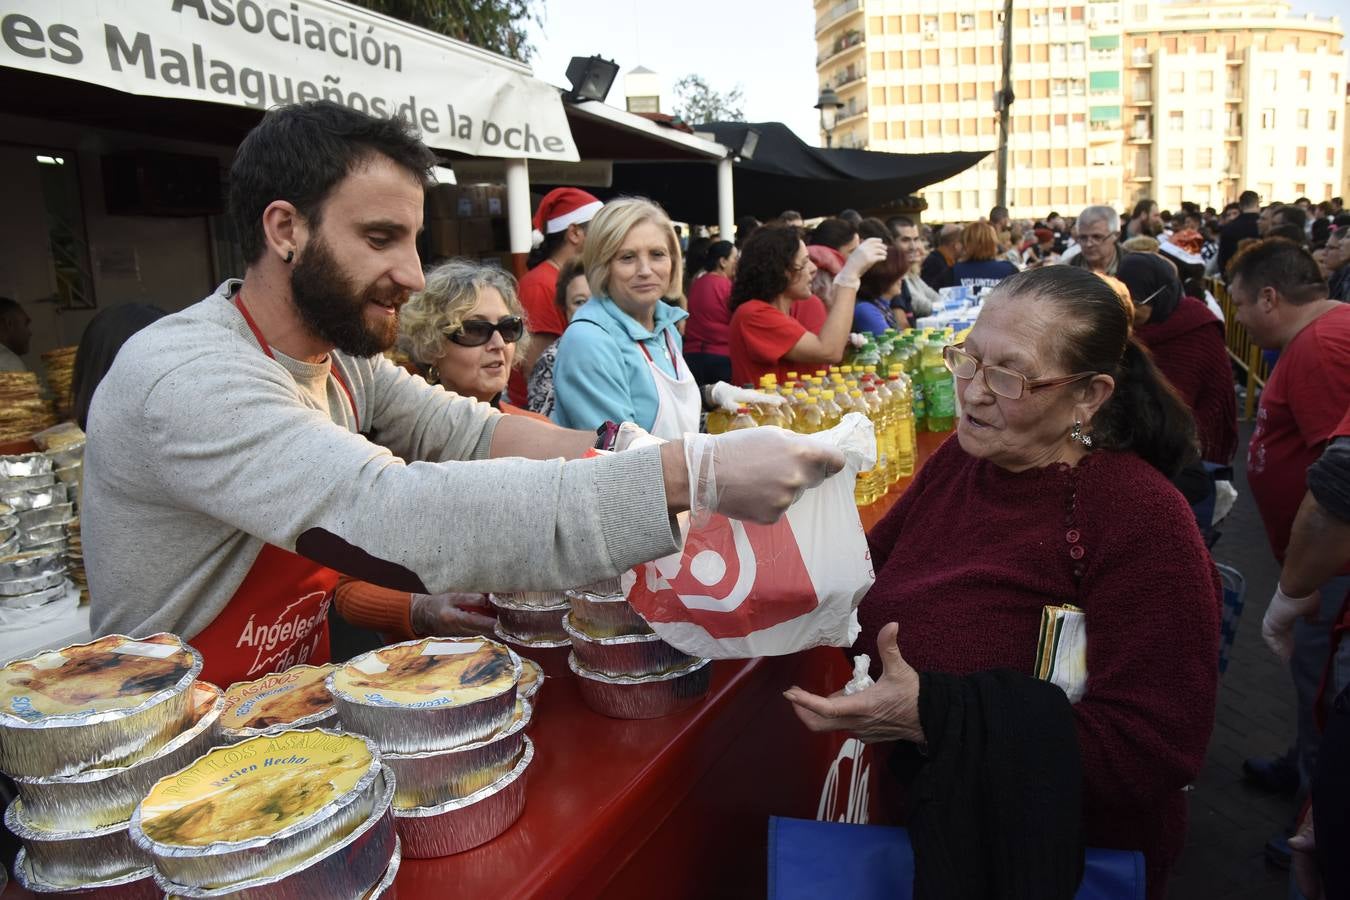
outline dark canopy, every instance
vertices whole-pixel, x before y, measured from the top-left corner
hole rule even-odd
[[[749,127],[760,133],[752,159],[739,159],[734,166],[735,212],[767,219],[790,207],[808,218],[833,214],[845,208],[867,209],[892,204],[925,187],[953,176],[978,163],[989,151],[922,154],[899,154],[850,149],[822,149],[809,147],[782,123],[712,123],[695,127],[697,132],[711,132],[717,141],[731,148],[740,147]],[[708,224],[717,220],[716,164],[702,162],[614,162],[613,185],[606,194],[639,194],[659,201],[676,220]]]

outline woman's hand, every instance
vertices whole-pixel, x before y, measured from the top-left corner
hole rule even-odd
[[[878,648],[883,666],[882,677],[871,687],[847,697],[840,692],[828,697],[820,697],[795,686],[783,693],[808,729],[816,732],[841,730],[851,732],[865,743],[903,740],[918,743],[925,740],[918,713],[919,675],[903,658],[898,647],[898,623],[888,623],[878,635]]]
[[[850,283],[858,279],[874,265],[886,259],[888,245],[879,238],[870,238],[861,242],[858,247],[853,250],[845,262],[836,279],[843,283]]]

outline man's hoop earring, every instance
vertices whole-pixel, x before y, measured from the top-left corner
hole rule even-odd
[[[293,261],[294,257],[294,250],[289,250],[284,260],[285,263],[289,264]]]

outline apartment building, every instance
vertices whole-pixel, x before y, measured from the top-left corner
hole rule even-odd
[[[1327,196],[1340,192],[1345,111],[1343,34],[1338,20],[1293,16],[1287,2],[1168,3],[1149,0],[1015,0],[1008,201],[1015,217],[1036,217],[1097,202],[1124,207],[1147,195],[1174,206],[1183,198],[1217,206],[1249,185],[1270,197]],[[817,69],[820,87],[833,87],[844,105],[832,135],[834,146],[914,153],[996,149],[999,123],[993,97],[1001,84],[1002,0],[816,0]],[[997,161],[993,153],[978,166],[923,192],[936,216],[952,220],[982,217],[996,201]]]

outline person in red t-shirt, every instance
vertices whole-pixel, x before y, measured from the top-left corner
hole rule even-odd
[[[1255,429],[1248,451],[1247,477],[1275,556],[1283,563],[1293,523],[1304,496],[1308,469],[1319,457],[1350,406],[1350,306],[1328,299],[1328,287],[1311,256],[1297,244],[1278,238],[1248,244],[1230,263],[1227,275],[1236,317],[1257,345],[1282,352],[1262,394]],[[1297,758],[1301,782],[1306,784],[1315,763],[1319,738],[1313,718],[1317,689],[1330,648],[1330,625],[1350,584],[1350,566],[1320,587],[1320,614],[1316,622],[1295,622],[1291,666],[1298,702]],[[1277,591],[1271,613],[1277,618],[1285,605]],[[1259,772],[1268,768],[1264,761],[1251,760],[1248,767]]]
[[[527,403],[527,380],[539,356],[560,337],[567,324],[555,302],[558,277],[563,266],[580,256],[585,243],[586,225],[604,205],[592,195],[576,188],[555,188],[543,197],[533,219],[535,248],[530,257],[532,267],[519,282],[519,298],[526,314],[526,325],[532,339],[520,367],[512,370],[508,387],[509,400],[517,406],[525,407]]]
[[[755,385],[763,374],[776,373],[780,381],[786,380],[786,372],[803,364],[831,364],[839,362],[847,344],[861,275],[886,256],[886,244],[877,238],[869,239],[852,252],[834,281],[831,309],[819,335],[811,333],[801,322],[789,315],[794,302],[811,296],[811,280],[817,270],[795,228],[767,227],[757,230],[744,244],[730,298],[733,311],[729,343],[734,383]]]

